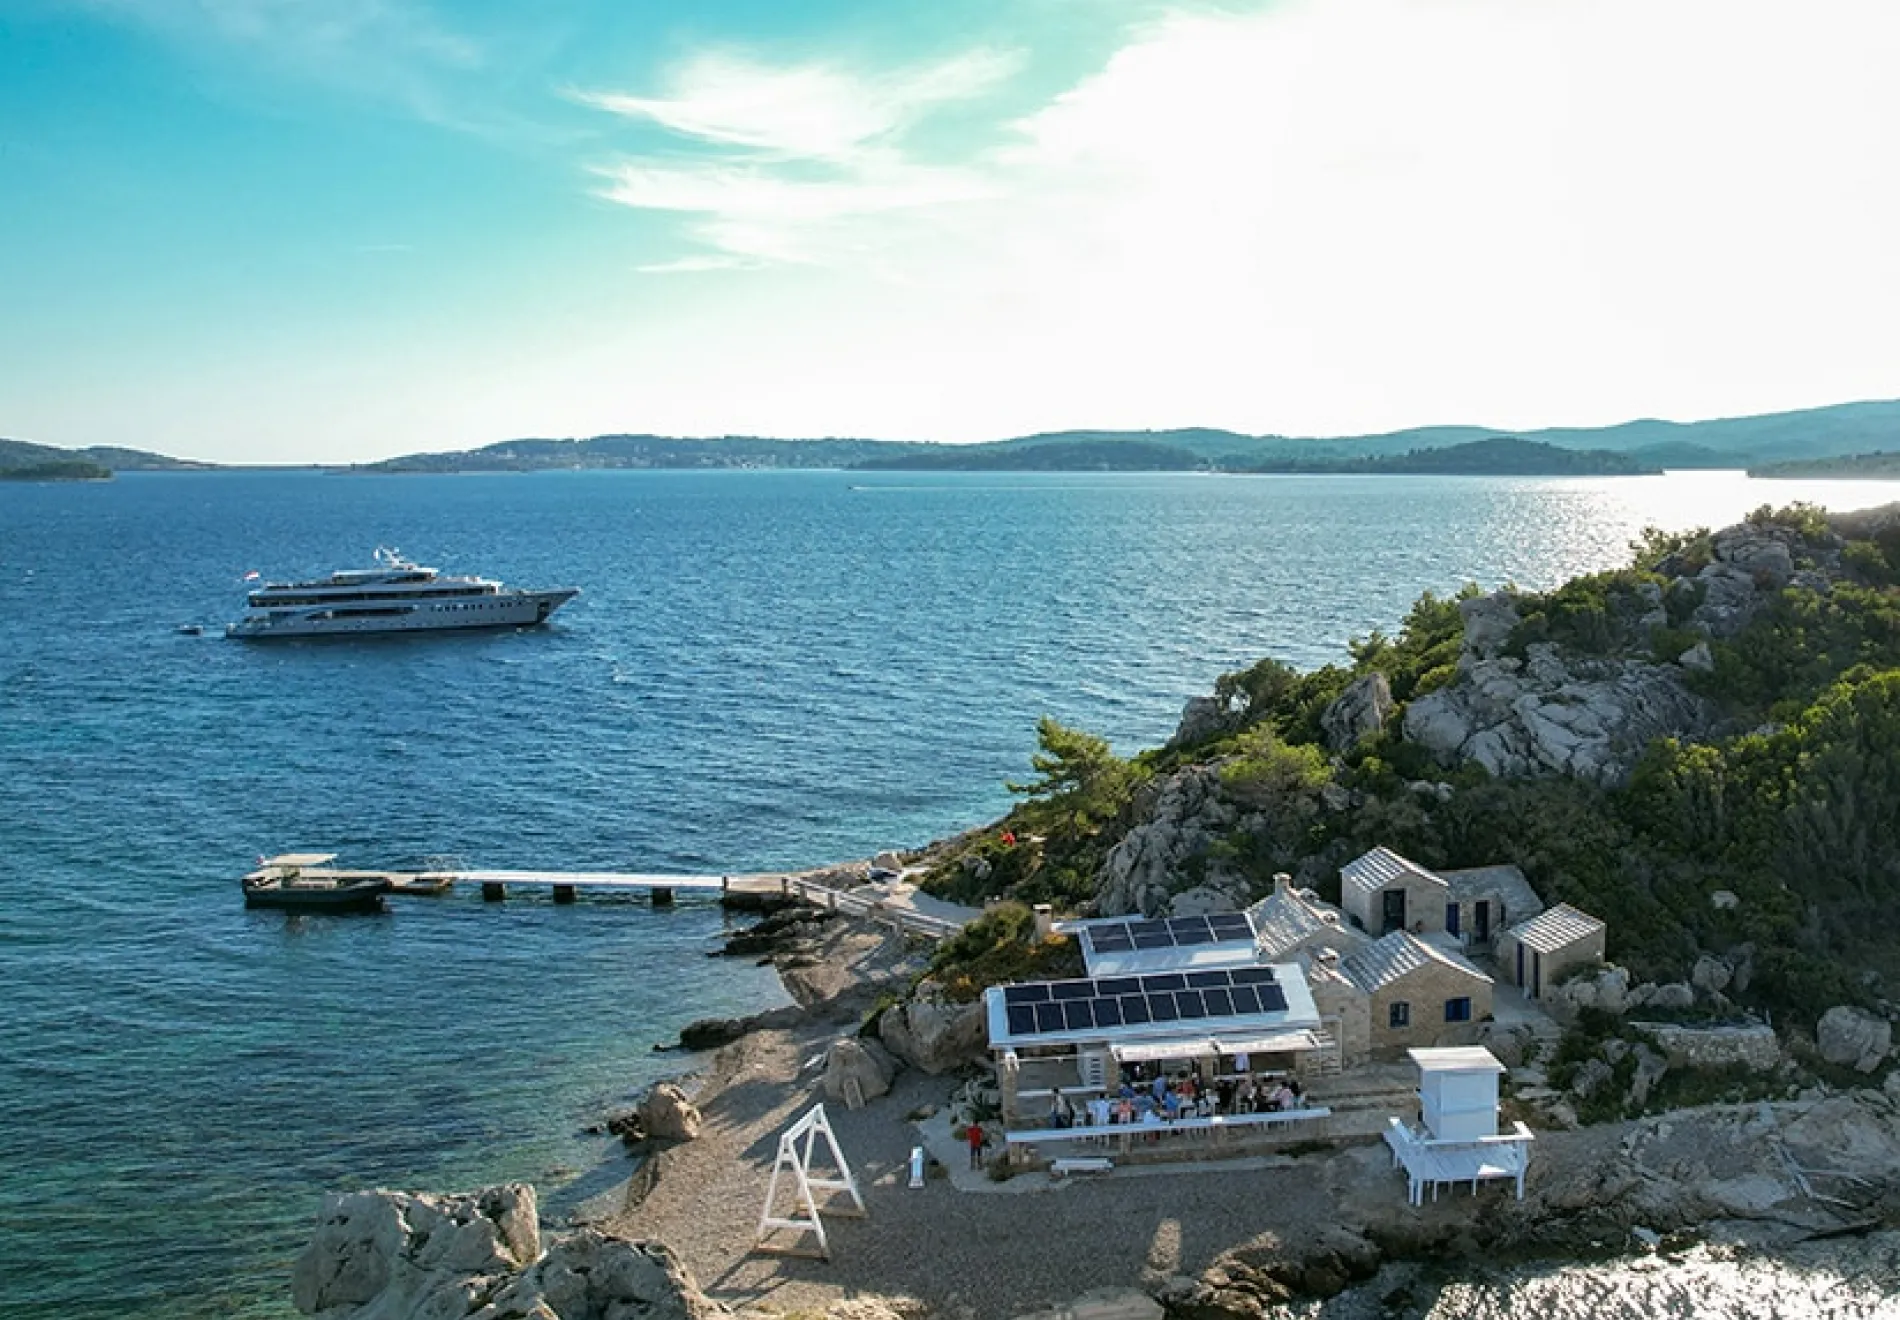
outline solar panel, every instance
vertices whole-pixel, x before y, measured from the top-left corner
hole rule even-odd
[[[1125,1026],[1227,1018],[1285,1012],[1288,998],[1267,967],[1244,967],[1025,984],[1004,988],[1004,1008],[1010,1034],[1017,1037],[1059,1032],[1079,1032]]]
[[[1244,913],[1222,913],[1153,919],[1136,919],[1125,922],[1086,926],[1084,930],[1093,950],[1097,952],[1123,952],[1199,946],[1211,943],[1250,941],[1253,936],[1252,926]]]

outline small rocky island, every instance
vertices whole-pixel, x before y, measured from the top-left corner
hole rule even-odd
[[[625,1190],[557,1234],[524,1186],[440,1199],[386,1191],[333,1198],[295,1276],[298,1306],[327,1320],[610,1316],[1123,1317],[1224,1320],[1269,1316],[1594,1314],[1608,1297],[1650,1313],[1754,1314],[1804,1301],[1838,1315],[1879,1315],[1900,1289],[1900,1081],[1893,1048],[1900,801],[1900,506],[1843,516],[1794,505],[1715,531],[1644,535],[1627,567],[1540,592],[1422,597],[1395,633],[1356,640],[1348,663],[1305,674],[1265,659],[1190,702],[1169,745],[1122,760],[1100,739],[1046,719],[1020,803],[995,824],[828,878],[864,913],[929,902],[969,913],[959,934],[935,944],[820,907],[788,906],[729,951],[774,960],[797,1005],[756,1019],[696,1025],[701,1071],[688,1087],[660,1087],[618,1125],[646,1154]],[[1101,973],[1108,927],[1228,930],[1244,915],[1245,941],[1308,986],[1324,1028],[1256,1042],[1256,1051],[1309,1050],[1288,1068],[1312,1128],[1221,1151],[1173,1131],[1133,1129],[1101,1146],[1107,1175],[1079,1184],[1048,1160],[1071,1102],[1027,1087],[1032,1070],[1082,1068],[1087,1048],[1020,1049],[999,1036],[999,987],[1068,985]],[[1493,1182],[1410,1204],[1380,1131],[1411,1118],[1410,1049],[1478,1049],[1498,1064],[1498,1118],[1536,1132],[1522,1199]],[[836,1223],[829,1264],[753,1250],[776,1134],[823,1099],[870,1214]],[[1553,960],[1529,973],[1511,941]]]

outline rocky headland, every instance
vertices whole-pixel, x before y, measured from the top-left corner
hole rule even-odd
[[[1355,643],[1353,666],[1302,676],[1266,660],[1189,703],[1170,745],[1124,763],[1097,741],[1046,723],[1037,781],[1010,817],[907,858],[939,899],[999,906],[939,949],[810,907],[787,906],[728,944],[728,955],[771,959],[795,1004],[760,1017],[693,1023],[681,1045],[711,1052],[692,1087],[658,1087],[618,1128],[646,1153],[640,1175],[584,1226],[536,1225],[532,1193],[514,1187],[443,1199],[380,1191],[333,1199],[297,1271],[297,1305],[324,1320],[753,1316],[1237,1320],[1243,1317],[1664,1314],[1883,1314],[1900,1287],[1900,1090],[1885,978],[1900,960],[1874,914],[1900,893],[1888,800],[1892,729],[1900,726],[1900,509],[1832,518],[1796,508],[1711,533],[1649,538],[1633,567],[1539,594],[1508,590],[1421,601],[1398,636]],[[1547,900],[1577,902],[1611,921],[1611,958],[1552,988],[1550,1030],[1483,1022],[1477,1036],[1509,1067],[1504,1112],[1538,1131],[1523,1201],[1495,1184],[1410,1207],[1384,1147],[1345,1137],[1251,1159],[1128,1168],[1096,1183],[966,1170],[953,1133],[991,1110],[980,986],[1062,964],[1017,903],[1151,915],[1234,910],[1261,896],[1280,869],[1324,893],[1342,861],[1379,842],[1438,866],[1519,865]],[[824,1099],[870,1212],[831,1224],[830,1263],[754,1249],[777,1132]],[[932,1154],[922,1188],[907,1173],[916,1147]]]

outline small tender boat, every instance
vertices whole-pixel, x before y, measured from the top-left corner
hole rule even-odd
[[[335,854],[287,854],[261,860],[259,868],[243,877],[241,881],[246,907],[280,909],[294,912],[348,914],[384,911],[384,895],[392,889],[390,878],[379,873],[320,870]]]

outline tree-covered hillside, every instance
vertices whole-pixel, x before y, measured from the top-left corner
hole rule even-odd
[[[928,884],[963,901],[1000,896],[1103,912],[1241,905],[1266,891],[1280,870],[1336,900],[1340,864],[1380,843],[1439,869],[1517,863],[1548,902],[1569,901],[1610,923],[1609,956],[1645,979],[1681,981],[1701,954],[1724,955],[1750,968],[1738,1000],[1811,1018],[1832,1003],[1873,1001],[1900,971],[1900,702],[1900,507],[1836,518],[1796,505],[1714,533],[1646,534],[1625,569],[1576,579],[1551,592],[1422,596],[1395,632],[1354,641],[1350,663],[1303,673],[1266,658],[1191,703],[1171,744],[1122,761],[1100,740],[1045,719],[1034,781],[1015,787],[1024,799],[1005,819],[942,850]]]

